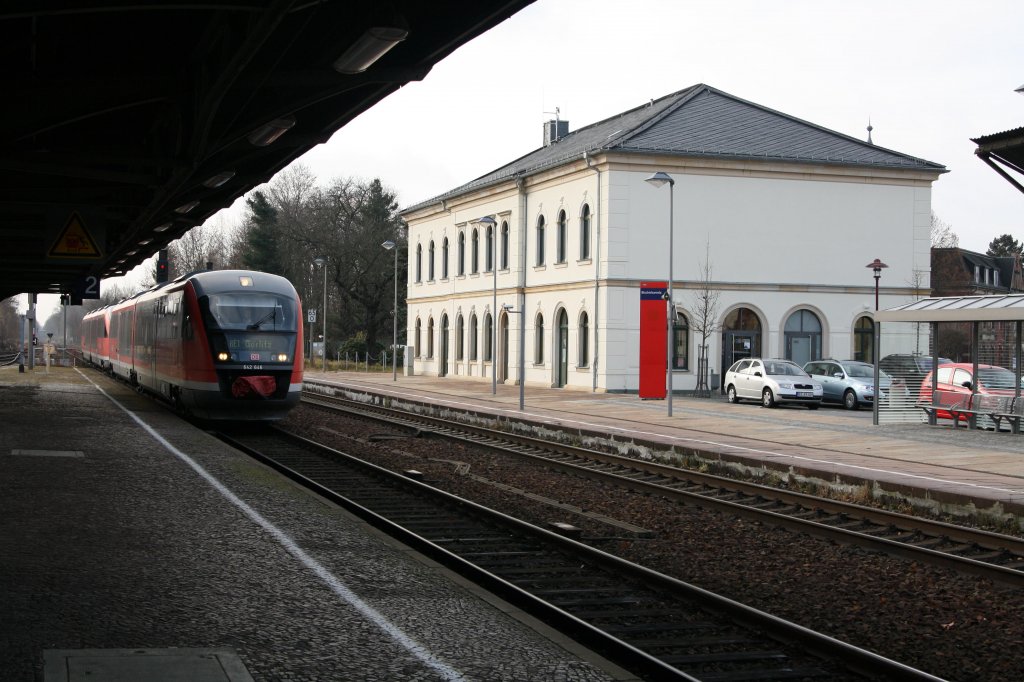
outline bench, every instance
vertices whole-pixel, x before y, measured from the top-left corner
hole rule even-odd
[[[1010,404],[1008,409],[994,412],[988,415],[996,424],[996,430],[998,431],[1004,419],[1010,426],[1011,433],[1020,434],[1020,423],[1024,416],[1024,395],[1023,397],[1010,399]]]
[[[1003,415],[1010,415],[1014,401],[1012,397],[1004,396],[984,395],[974,394],[968,402],[966,407],[950,407],[949,411],[954,420],[953,425],[955,429],[963,417],[966,417],[966,428],[978,428],[978,417],[987,417],[995,422],[995,427],[997,431],[999,422],[993,415],[997,414],[1001,415],[1000,420],[1008,417]]]
[[[967,411],[970,403],[970,397],[968,396],[957,402],[949,404],[918,403],[917,407],[923,410],[927,417],[928,424],[933,426],[937,424],[937,413],[941,410],[949,413],[953,418],[953,428],[957,427],[959,413]]]

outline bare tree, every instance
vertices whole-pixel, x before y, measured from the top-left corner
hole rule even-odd
[[[699,395],[710,394],[710,386],[708,382],[708,339],[719,330],[718,315],[718,306],[720,291],[714,288],[712,266],[709,259],[709,242],[706,246],[705,259],[699,263],[697,287],[692,294],[692,327],[695,333],[701,339],[698,349],[697,390]]]
[[[951,225],[944,221],[933,212],[931,214],[930,243],[932,247],[947,248],[955,248],[959,246],[959,240],[958,236],[952,229]]]
[[[173,279],[180,275],[206,269],[209,263],[215,269],[221,269],[229,266],[233,259],[234,242],[232,229],[223,220],[219,219],[200,226],[194,227],[177,240],[169,245],[169,278]]]

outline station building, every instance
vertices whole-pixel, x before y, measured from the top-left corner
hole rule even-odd
[[[401,211],[409,228],[408,331],[414,373],[516,382],[521,365],[526,384],[633,393],[639,386],[641,282],[671,282],[672,337],[673,388],[695,389],[700,361],[718,376],[737,359],[748,356],[785,357],[801,363],[824,357],[874,360],[873,317],[877,302],[882,309],[929,295],[931,186],[946,169],[942,165],[883,148],[815,125],[700,83],[575,131],[561,119],[545,123],[542,147],[471,182]],[[887,266],[877,281],[867,265],[877,258]],[[659,188],[646,180],[660,171],[672,180]]]

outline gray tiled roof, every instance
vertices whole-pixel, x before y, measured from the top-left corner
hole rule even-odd
[[[610,118],[572,132],[555,143],[532,152],[504,166],[435,198],[404,209],[408,211],[519,175],[524,175],[580,158],[584,152],[622,151],[695,157],[712,157],[863,166],[947,172],[944,166],[880,147],[821,127],[733,96],[706,85],[698,84]]]

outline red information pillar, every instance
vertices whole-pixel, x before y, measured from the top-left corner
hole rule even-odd
[[[667,348],[667,300],[667,282],[641,282],[640,296],[639,395],[640,399],[665,399],[667,394],[666,378],[667,372],[666,358]]]

